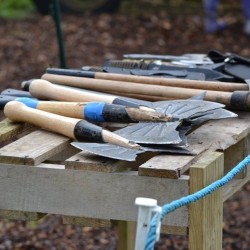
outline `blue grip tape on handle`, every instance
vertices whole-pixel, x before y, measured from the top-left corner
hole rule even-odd
[[[87,104],[84,109],[84,116],[87,121],[92,122],[105,122],[105,118],[103,116],[103,109],[106,104],[107,103],[101,102],[91,102]]]
[[[32,98],[20,97],[21,98],[16,98],[15,100],[20,102],[31,108],[32,108],[36,109],[39,102],[38,100]]]

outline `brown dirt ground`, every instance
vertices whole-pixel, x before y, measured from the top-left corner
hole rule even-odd
[[[180,55],[184,53],[206,53],[211,49],[216,49],[226,52],[234,52],[246,57],[250,58],[249,36],[242,34],[243,19],[238,9],[235,13],[225,13],[225,17],[231,24],[227,30],[216,34],[205,34],[203,30],[203,23],[202,14],[198,12],[191,15],[173,15],[166,10],[159,10],[154,13],[146,12],[139,15],[119,13],[109,15],[105,14],[97,15],[84,14],[80,16],[63,16],[63,25],[68,68],[80,67],[84,65],[103,65],[104,59],[121,59],[124,53],[150,53]],[[49,16],[42,17],[37,14],[26,19],[20,20],[0,20],[0,90],[11,87],[20,89],[20,83],[24,80],[40,77],[48,66],[59,66],[57,43],[53,21]],[[59,216],[51,215],[37,223],[0,221],[0,249],[6,250],[51,249],[60,250],[67,249],[116,249],[117,243],[117,228],[103,229],[63,225]],[[224,205],[223,250],[248,250],[250,245],[250,217],[249,213],[250,203],[249,195],[250,184],[246,184],[244,188],[228,200]],[[156,244],[156,249],[187,249],[187,236],[180,236],[161,235],[161,241]]]

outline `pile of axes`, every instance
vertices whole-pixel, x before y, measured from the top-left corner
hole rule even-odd
[[[249,83],[250,75],[246,69],[250,69],[250,62],[246,59],[236,55],[219,53],[213,50],[210,54],[198,62],[183,55],[178,62],[178,57],[170,57],[166,63],[166,56],[148,55],[127,55],[123,57],[134,59],[127,61],[106,61],[103,67],[89,67],[85,66],[81,69],[67,69],[48,68],[45,74],[39,79],[30,80],[22,83],[22,90],[9,89],[2,92],[0,98],[0,104],[6,116],[12,121],[27,122],[64,135],[76,140],[71,144],[82,150],[101,156],[128,161],[134,161],[138,155],[147,152],[163,152],[177,154],[193,154],[188,148],[187,134],[195,127],[209,120],[236,117],[236,114],[223,108],[229,108],[241,110],[248,110],[250,106],[248,86],[245,82]],[[124,125],[112,132],[101,126],[108,123],[118,123]],[[147,62],[155,57],[158,61]]]

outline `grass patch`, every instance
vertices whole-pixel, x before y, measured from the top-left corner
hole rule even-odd
[[[33,2],[30,0],[0,0],[0,18],[11,18],[9,19],[16,18],[22,18],[28,16],[35,8]]]

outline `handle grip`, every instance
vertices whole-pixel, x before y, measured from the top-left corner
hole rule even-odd
[[[154,111],[150,111],[142,110],[135,108],[129,108],[119,105],[111,104],[107,104],[103,102],[69,102],[47,101],[39,101],[35,99],[27,98],[16,98],[16,100],[23,103],[27,106],[33,108],[57,114],[64,116],[75,118],[84,119],[90,122],[111,122],[128,123],[136,121],[168,121],[172,119],[172,117],[166,115],[162,115]]]
[[[68,117],[83,119],[85,118],[84,114],[85,106],[88,104],[85,102],[69,102],[49,101],[39,101],[34,99],[28,98],[16,98],[16,101],[18,101],[24,104],[29,107],[37,109],[56,114]]]
[[[84,102],[99,101],[103,101],[108,103],[112,103],[116,98],[115,96],[98,94],[95,93],[82,90],[79,90],[63,86],[56,85],[46,80],[40,79],[30,81],[22,83],[22,87],[23,89],[27,89],[28,88],[31,95],[39,99],[63,101],[75,101],[75,102],[79,101]]]
[[[74,134],[74,130],[75,126],[80,120],[78,119],[66,117],[58,115],[28,107],[24,104],[17,101],[11,101],[5,105],[4,112],[5,116],[9,118],[10,120],[20,122],[25,122],[33,124],[33,125],[41,127],[66,136],[71,138],[75,138]]]
[[[31,108],[20,102],[16,101],[11,101],[5,105],[4,113],[10,120],[20,122],[27,122],[66,136],[73,139],[77,139],[79,141],[83,141],[87,139],[98,141],[106,142],[117,145],[121,146],[135,149],[139,149],[140,146],[124,138],[109,131],[105,130],[100,127],[83,120],[72,118],[67,117],[54,114],[40,110],[34,109],[35,107]]]

